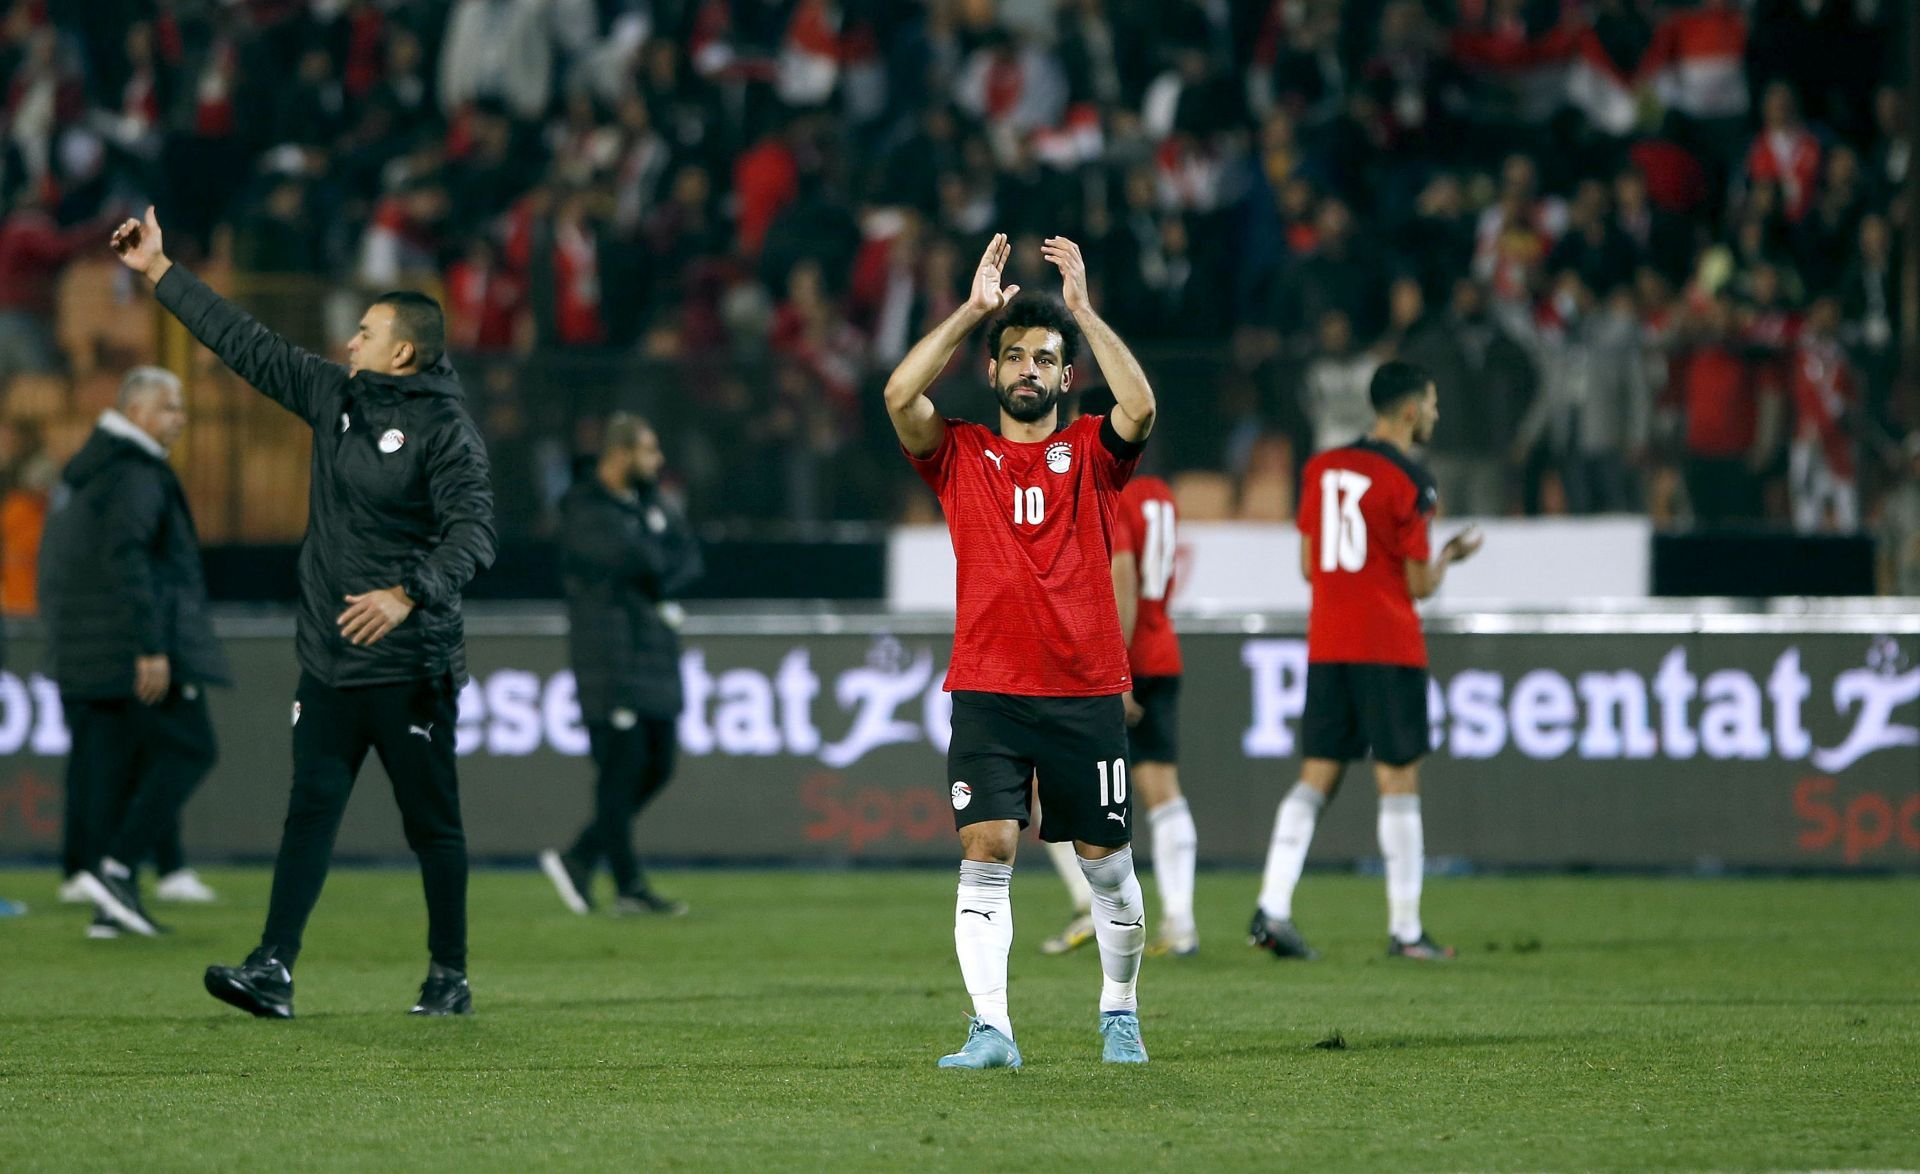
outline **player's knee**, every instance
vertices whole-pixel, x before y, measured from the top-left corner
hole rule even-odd
[[[1401,765],[1377,764],[1375,773],[1378,790],[1381,795],[1409,795],[1419,793],[1419,761],[1415,761]]]
[[[1009,820],[985,822],[969,825],[960,829],[964,860],[989,863],[1012,864],[1017,850],[1019,831],[1018,822]]]

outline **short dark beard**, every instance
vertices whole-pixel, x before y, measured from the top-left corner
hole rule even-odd
[[[1006,414],[1019,423],[1028,424],[1040,421],[1056,408],[1061,398],[1060,389],[1049,390],[1043,386],[1035,387],[1037,398],[1030,403],[1015,399],[1015,392],[1027,385],[1017,381],[1010,386],[996,387],[996,394],[1001,407]]]

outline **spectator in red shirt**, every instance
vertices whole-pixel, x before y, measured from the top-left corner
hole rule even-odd
[[[499,249],[489,238],[479,237],[470,242],[466,253],[449,267],[446,277],[446,297],[449,345],[458,352],[493,353],[508,350],[516,344],[527,297],[526,280],[502,263]]]
[[[1814,303],[1793,357],[1791,378],[1794,430],[1789,456],[1791,506],[1795,528],[1803,533],[1825,530],[1849,532],[1859,528],[1856,428],[1860,413],[1859,387],[1838,340],[1840,309],[1837,299],[1825,296]]]
[[[1729,301],[1718,296],[1693,310],[1681,327],[1668,392],[1683,419],[1686,457],[1685,479],[1696,523],[1708,525],[1759,520],[1762,513],[1761,474],[1772,452],[1781,414],[1778,396],[1762,394],[1751,369],[1743,357]]]
[[[599,219],[593,206],[599,196],[589,188],[566,193],[558,203],[552,224],[551,245],[548,255],[551,298],[550,338],[562,346],[601,346],[609,340],[602,312],[602,299]]]
[[[9,215],[0,224],[0,390],[16,372],[49,372],[61,369],[54,331],[54,294],[59,275],[69,261],[88,245],[97,245],[102,227],[95,221],[63,231],[48,210],[52,192],[49,183],[22,188]]]
[[[735,159],[733,171],[734,190],[737,201],[738,252],[745,257],[757,257],[769,229],[780,214],[799,195],[799,164],[787,135],[774,132]]]
[[[1797,224],[1808,212],[1817,193],[1822,157],[1820,142],[1802,123],[1794,93],[1786,83],[1776,81],[1767,88],[1762,109],[1762,129],[1748,152],[1745,170],[1747,181],[1752,184],[1775,184],[1781,189],[1783,209],[1787,220]]]

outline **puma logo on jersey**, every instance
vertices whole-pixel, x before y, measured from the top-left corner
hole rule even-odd
[[[1106,818],[1119,822],[1124,827],[1126,823],[1126,818],[1124,813],[1118,812],[1106,812]]]
[[[1002,456],[990,450],[983,449],[983,455],[989,459],[994,463],[997,470],[1001,469]]]
[[[431,732],[433,727],[433,723],[428,723],[423,727],[416,725],[408,725],[408,734],[419,736],[426,740],[431,741]]]

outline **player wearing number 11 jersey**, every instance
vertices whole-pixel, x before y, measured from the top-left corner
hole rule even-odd
[[[1336,790],[1348,762],[1371,752],[1380,799],[1377,829],[1385,866],[1390,913],[1389,955],[1428,961],[1452,956],[1425,933],[1419,913],[1424,851],[1417,772],[1429,739],[1427,654],[1414,602],[1437,591],[1450,564],[1471,557],[1481,542],[1472,529],[1455,536],[1432,558],[1428,530],[1438,497],[1432,478],[1408,453],[1429,441],[1439,414],[1435,384],[1424,370],[1404,362],[1388,362],[1376,370],[1369,388],[1376,424],[1366,439],[1316,455],[1305,468],[1298,517],[1302,573],[1311,585],[1302,775],[1280,805],[1249,939],[1279,957],[1314,958],[1292,922],[1292,901],[1319,813]]]
[[[1115,509],[1155,417],[1154,396],[1135,358],[1090,305],[1081,251],[1070,239],[1049,238],[1041,252],[1063,275],[1062,303],[1000,286],[1010,249],[1005,235],[996,235],[981,258],[968,301],[911,350],[887,382],[886,405],[906,456],[937,495],[947,520],[956,560],[957,627],[946,687],[953,695],[947,784],[963,851],[955,912],[955,944],[974,1012],[965,1046],[939,1063],[952,1068],[1019,1067],[1007,999],[1008,960],[1013,936],[1010,883],[1019,831],[1031,821],[1031,782],[1037,780],[1045,841],[1071,841],[1090,887],[1103,977],[1100,1004],[1104,1059],[1143,1063],[1135,986],[1146,937],[1142,894],[1132,866],[1126,728],[1121,694],[1131,686],[1127,650],[1119,628],[1110,564]],[[987,331],[986,376],[1000,403],[998,435],[976,424],[942,418],[925,393],[967,335],[994,313]],[[1115,412],[1059,428],[1060,408],[1083,332],[1116,398]]]

